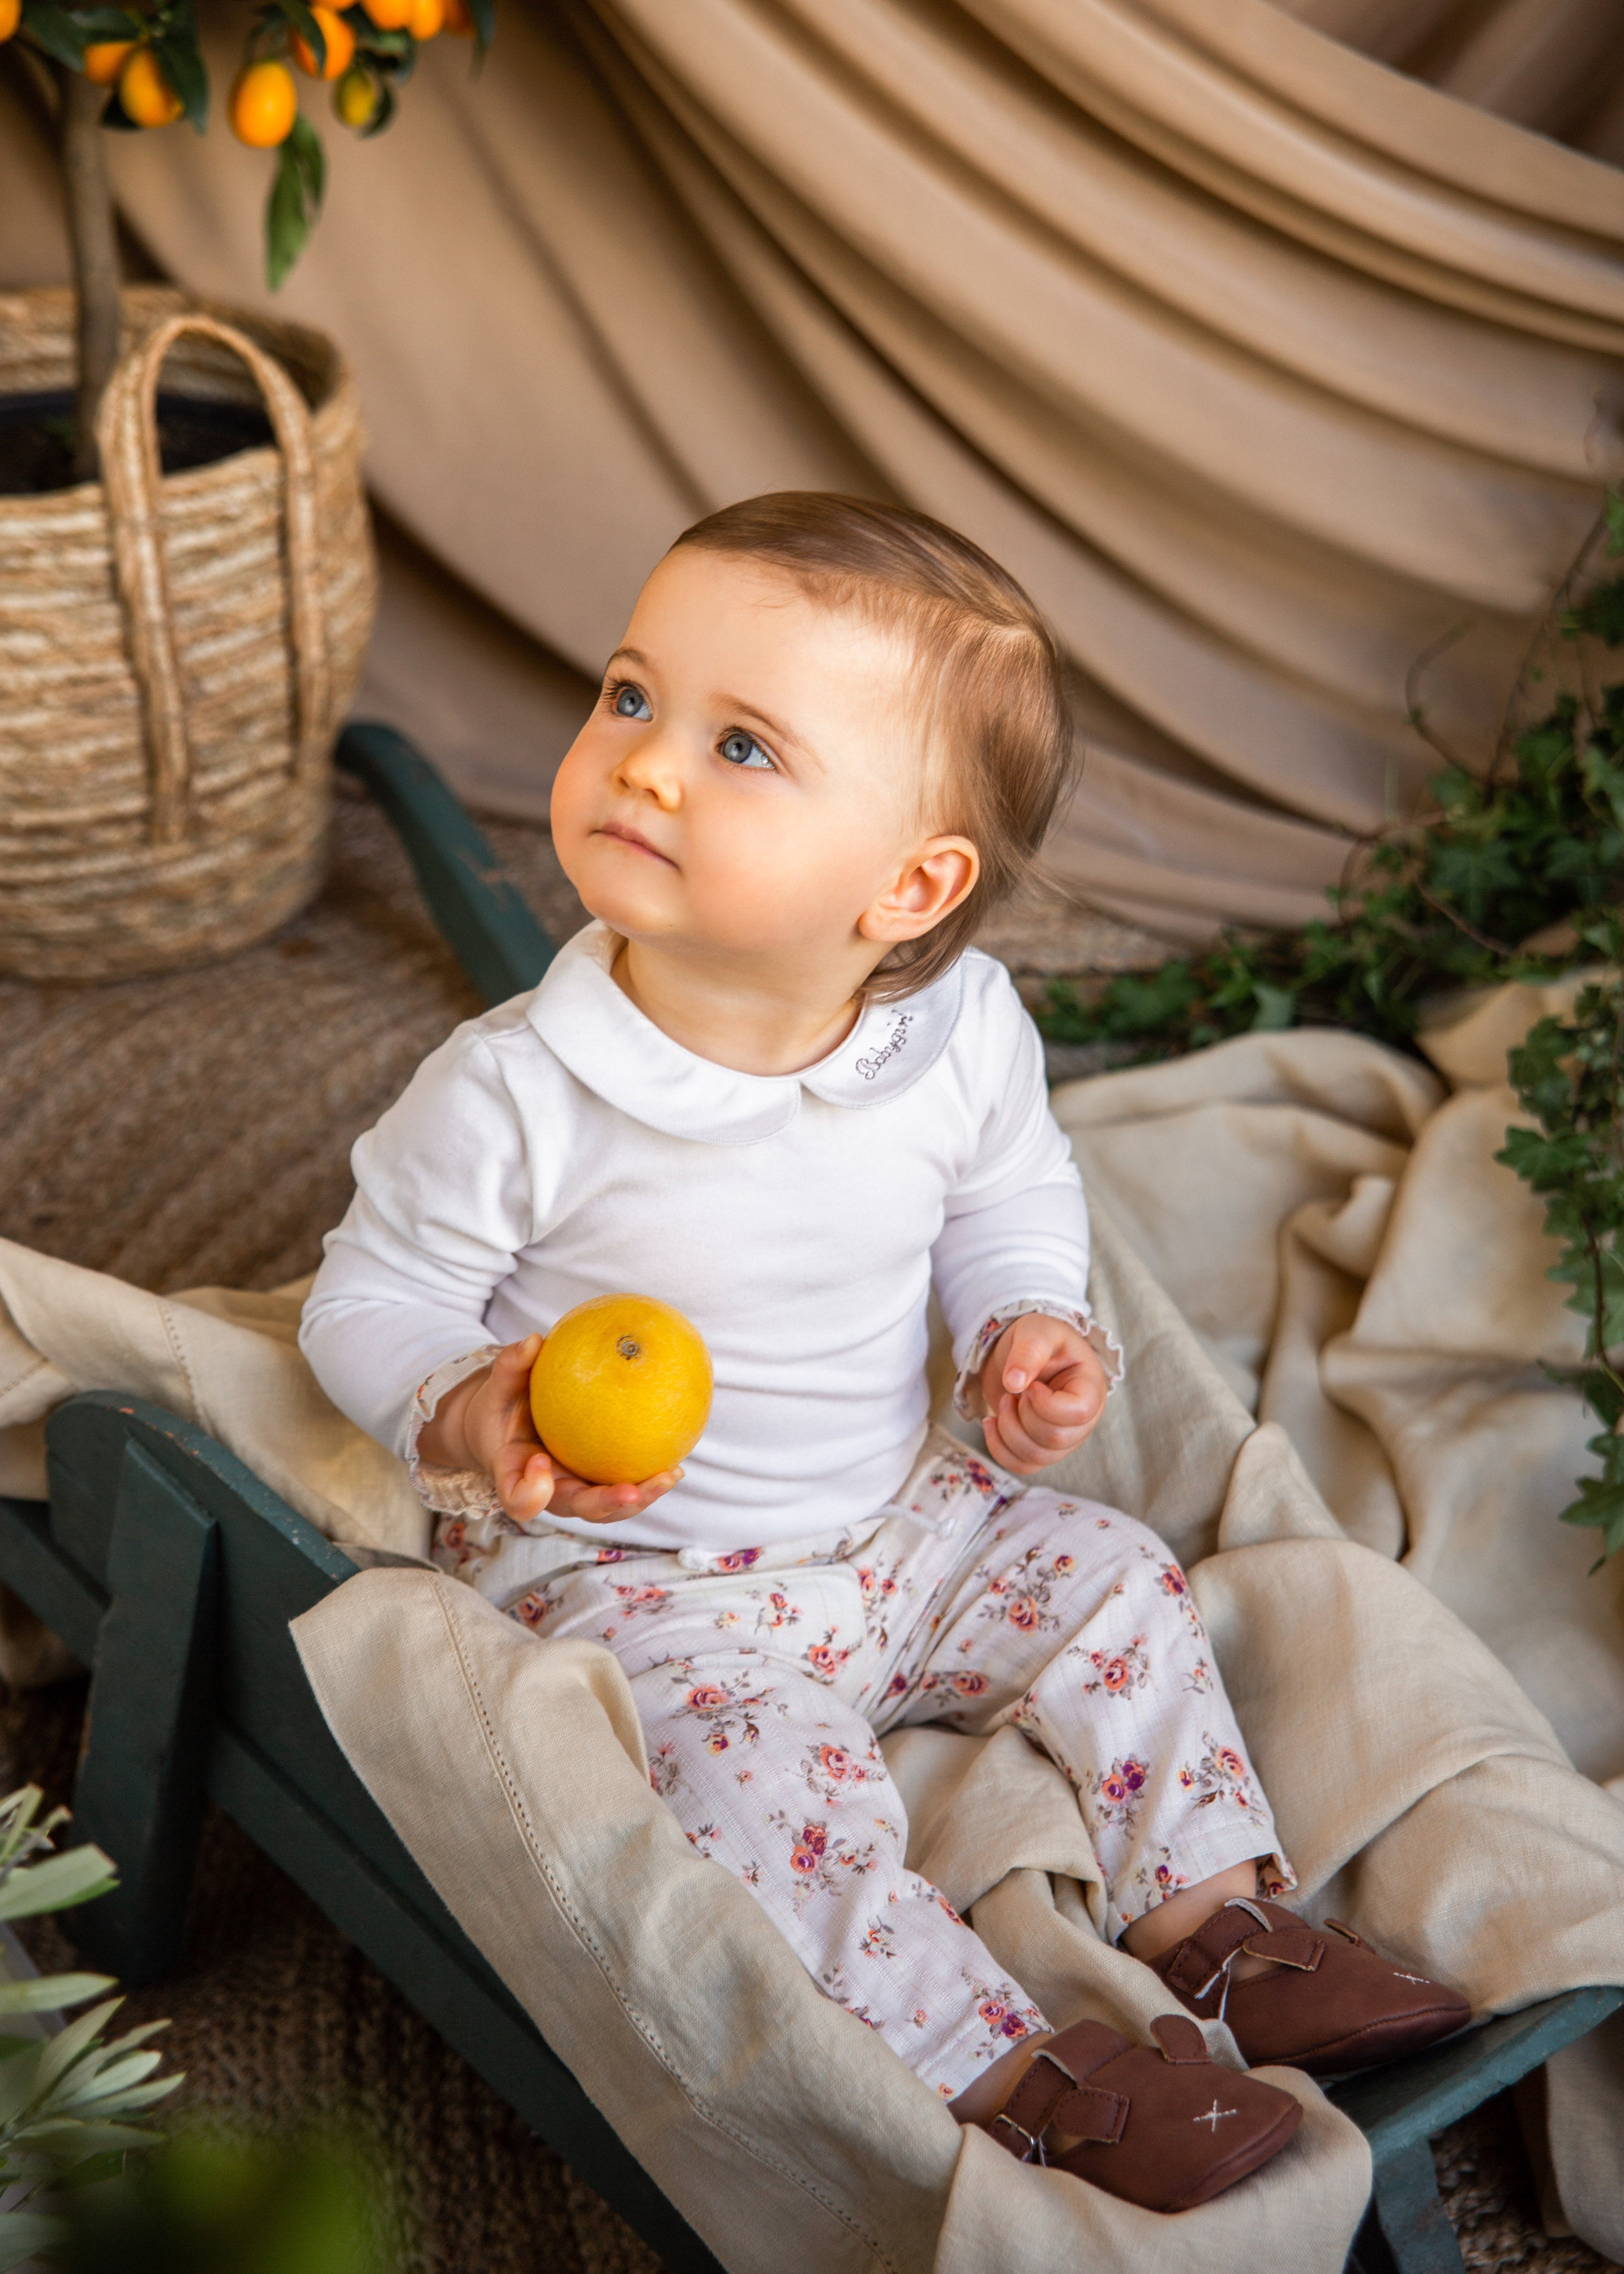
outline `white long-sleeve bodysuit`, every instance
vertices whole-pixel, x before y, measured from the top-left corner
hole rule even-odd
[[[666,1300],[692,1321],[710,1349],[716,1381],[711,1418],[678,1487],[641,1516],[611,1525],[567,1525],[598,1540],[722,1550],[835,1531],[873,1514],[905,1481],[925,1434],[926,1303],[933,1275],[961,1367],[988,1319],[1013,1308],[1086,1314],[1089,1230],[1078,1171],[1047,1104],[1041,1042],[1002,966],[974,950],[935,984],[899,1005],[870,1006],[839,1048],[799,1076],[753,1077],[694,1057],[646,1020],[609,976],[617,937],[594,923],[567,945],[538,989],[457,1029],[353,1152],[357,1195],[333,1235],[304,1316],[300,1344],[332,1399],[369,1434],[405,1453],[414,1391],[448,1360],[540,1330],[590,1296],[627,1291]]]
[[[906,1815],[876,1740],[901,1722],[938,1721],[974,1735],[1011,1721],[1064,1770],[1104,1875],[1097,1924],[1112,1937],[1151,1905],[1247,1857],[1268,1856],[1271,1888],[1291,1882],[1184,1577],[1156,1536],[1120,1512],[1028,1487],[939,1437],[927,1448],[926,1302],[934,1276],[961,1370],[978,1367],[1003,1319],[1039,1309],[1073,1320],[1116,1373],[1116,1353],[1086,1314],[1087,1220],[1078,1174],[1047,1104],[1040,1042],[1002,968],[974,952],[915,998],[865,1011],[845,1043],[800,1076],[749,1077],[692,1056],[643,1019],[609,975],[617,939],[597,924],[569,943],[538,990],[457,1030],[353,1153],[358,1193],[327,1248],[300,1338],[327,1392],[357,1423],[406,1456],[440,1395],[486,1353],[606,1291],[658,1296],[689,1316],[712,1353],[713,1413],[677,1490],[618,1525],[509,1520],[483,1479],[422,1471],[419,1484],[439,1510],[435,1558],[540,1636],[590,1638],[615,1652],[636,1698],[655,1785],[701,1851],[750,1886],[826,1992],[873,2028],[936,2090],[950,2097],[1043,2016],[935,1888],[906,1866]]]

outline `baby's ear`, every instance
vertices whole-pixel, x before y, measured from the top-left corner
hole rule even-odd
[[[967,898],[980,877],[980,855],[971,840],[955,835],[930,838],[909,856],[891,883],[863,912],[857,925],[865,938],[891,945],[919,937],[939,923]]]

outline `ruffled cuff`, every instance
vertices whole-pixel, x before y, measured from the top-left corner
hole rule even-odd
[[[427,1508],[438,1514],[496,1517],[500,1511],[492,1479],[485,1472],[473,1469],[456,1471],[425,1464],[418,1457],[418,1439],[444,1397],[462,1382],[493,1361],[502,1345],[485,1345],[439,1367],[418,1386],[410,1408],[405,1457],[411,1485]]]
[[[1052,1299],[1035,1297],[1013,1301],[991,1314],[978,1330],[956,1381],[952,1402],[955,1412],[966,1421],[980,1421],[988,1411],[980,1383],[981,1370],[1003,1331],[1018,1318],[1034,1314],[1055,1317],[1074,1327],[1086,1340],[1108,1374],[1108,1398],[1122,1382],[1125,1369],[1124,1355],[1116,1337],[1087,1311]]]

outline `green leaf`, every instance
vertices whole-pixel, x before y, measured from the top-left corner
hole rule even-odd
[[[54,0],[24,0],[19,27],[34,46],[47,56],[75,71],[82,69],[86,34],[73,18]]]
[[[1624,576],[1603,582],[1591,589],[1579,604],[1567,612],[1563,627],[1571,634],[1578,633],[1598,638],[1611,647],[1624,642]]]
[[[76,1906],[109,1891],[117,1883],[117,1872],[111,1858],[98,1848],[88,1844],[48,1860],[16,1868],[0,1886],[0,1920],[10,1920]]]
[[[307,239],[310,227],[302,168],[293,149],[291,134],[278,149],[276,173],[268,196],[266,212],[266,277],[272,290],[278,289],[297,260]]]
[[[324,76],[327,59],[327,41],[319,21],[305,0],[277,0],[277,11],[300,35],[313,52],[318,64],[320,75]]]
[[[326,179],[325,153],[320,139],[311,123],[301,113],[297,116],[284,147],[289,149],[299,171],[304,198],[312,222],[320,209],[325,193]]]
[[[124,2000],[116,1998],[92,2008],[45,2043],[41,2051],[39,2069],[34,2090],[42,2097],[90,2048]]]
[[[194,35],[187,32],[166,31],[155,36],[151,43],[167,81],[183,107],[183,114],[199,134],[207,131],[210,101],[210,89],[207,68]]]
[[[474,24],[477,56],[482,59],[495,36],[495,0],[469,0],[469,10]]]
[[[132,10],[114,6],[75,7],[72,11],[73,20],[86,45],[101,42],[140,39],[147,29],[147,20]]]
[[[1611,487],[1605,493],[1604,509],[1607,535],[1605,549],[1609,556],[1615,557],[1624,553],[1624,493]]]
[[[1253,991],[1258,1007],[1251,1024],[1252,1031],[1258,1032],[1287,1030],[1296,1023],[1297,997],[1295,990],[1273,985],[1260,979],[1254,983]]]
[[[0,2211],[0,2274],[4,2274],[46,2249],[66,2240],[69,2231],[64,2221],[45,2214],[22,2210]]]
[[[102,1994],[114,1986],[113,1978],[88,1974],[67,1974],[0,1983],[0,2014],[47,2012],[64,2009]]]
[[[371,139],[387,129],[395,115],[396,99],[391,81],[386,76],[378,81],[378,100],[373,111],[365,126],[359,131],[358,139]]]

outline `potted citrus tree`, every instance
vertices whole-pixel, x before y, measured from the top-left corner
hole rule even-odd
[[[122,282],[107,136],[209,127],[214,98],[192,0],[79,5],[76,0],[0,0],[0,34],[56,116],[73,270],[72,290],[0,294],[0,973],[46,978],[104,978],[205,960],[259,938],[308,900],[322,869],[332,744],[357,678],[375,605],[375,566],[360,477],[361,429],[353,382],[334,344],[308,328]],[[494,0],[370,0],[339,10],[302,0],[262,0],[245,9],[242,56],[222,105],[231,132],[267,156],[264,265],[274,288],[297,258],[322,202],[326,161],[311,111],[319,98],[345,131],[369,137],[387,127],[424,43],[445,33],[466,35],[481,56],[492,33]]]

